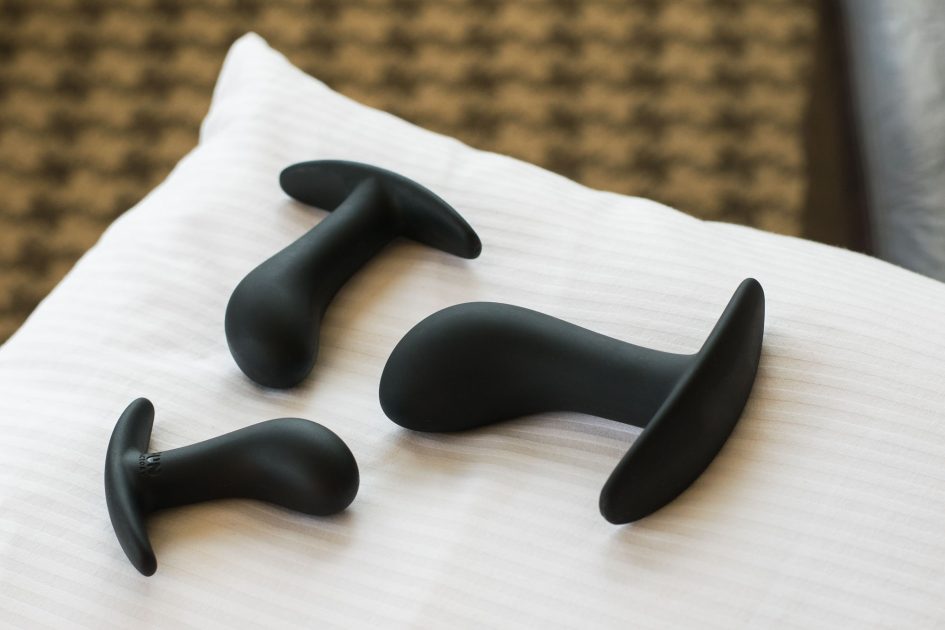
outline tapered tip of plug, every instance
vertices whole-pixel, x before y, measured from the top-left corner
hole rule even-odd
[[[156,572],[157,566],[156,558],[152,552],[146,556],[142,556],[138,561],[133,561],[133,564],[138,571],[143,575],[147,577],[151,576]]]
[[[329,516],[343,511],[354,501],[360,486],[360,473],[355,457],[345,442],[336,434],[325,426],[308,420],[296,418],[285,418],[256,425],[267,430],[268,438],[266,442],[279,453],[278,457],[283,464],[291,464],[291,474],[287,474],[277,482],[270,480],[270,485],[279,488],[280,504],[305,513],[320,516]]]
[[[313,368],[319,350],[319,319],[302,305],[295,303],[296,297],[292,292],[280,288],[267,273],[258,273],[268,263],[264,263],[241,281],[230,297],[224,318],[226,339],[233,359],[245,375],[261,386],[274,389],[288,389],[304,381]]]
[[[361,183],[373,179],[381,186],[384,209],[390,213],[390,223],[396,233],[424,244],[463,258],[472,259],[480,255],[482,246],[478,235],[453,207],[427,188],[399,174],[368,164],[338,160],[319,160],[295,164],[284,169],[280,175],[280,185],[288,195],[300,202],[329,211],[335,210]]]

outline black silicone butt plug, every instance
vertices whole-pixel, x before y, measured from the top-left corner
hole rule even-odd
[[[454,209],[428,189],[397,174],[370,165],[343,161],[313,161],[290,166],[281,173],[280,182],[284,191],[298,201],[332,212],[302,237],[254,269],[234,290],[226,310],[225,327],[230,350],[241,371],[262,386],[285,389],[299,383],[310,373],[317,355],[320,322],[331,300],[343,284],[392,239],[402,236],[464,258],[476,258],[482,246],[475,232]]]
[[[764,328],[765,294],[756,279],[743,280],[698,354],[690,355],[666,353],[625,343],[529,309],[494,303],[467,303],[444,309],[417,324],[395,347],[384,369],[379,387],[382,410],[397,424],[418,431],[461,431],[524,415],[550,411],[582,412],[645,428],[612,473],[601,491],[599,506],[604,518],[615,524],[631,522],[651,514],[674,499],[697,479],[724,445],[739,418],[750,393],[760,358]]]
[[[148,399],[140,398],[130,404],[115,425],[107,451],[105,466],[105,493],[110,519],[121,546],[134,566],[144,575],[153,575],[157,566],[146,528],[146,516],[156,510],[222,498],[248,498],[267,502],[312,515],[330,515],[344,510],[354,499],[359,486],[359,471],[353,455],[343,441],[327,428],[308,420],[289,418],[266,421],[193,445],[161,452],[147,452],[154,418],[154,407]]]

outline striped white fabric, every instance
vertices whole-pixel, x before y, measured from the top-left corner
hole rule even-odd
[[[118,221],[0,352],[0,625],[12,627],[616,627],[928,627],[945,625],[945,475],[945,285],[842,250],[729,225],[707,224],[650,201],[593,191],[525,163],[478,151],[352,102],[299,71],[252,34],[237,42],[226,61],[199,145],[152,194]],[[598,491],[638,430],[592,417],[550,413],[459,435],[423,435],[402,430],[384,417],[376,397],[386,357],[406,330],[433,311],[466,300],[494,300],[527,306],[624,340],[678,353],[697,350],[739,281],[757,277],[768,293],[767,327],[761,369],[749,404],[729,443],[701,479],[669,507],[631,526],[611,527],[597,512]],[[297,391],[263,392],[242,376],[229,356],[223,332],[224,308],[232,288],[255,265],[314,225],[324,213],[290,201],[278,188],[277,173],[289,163],[323,157],[375,163],[417,179],[451,202],[483,237],[482,258],[468,262],[407,241],[389,247],[344,288],[327,314],[317,370]],[[207,504],[154,515],[149,526],[160,568],[152,579],[139,576],[122,554],[107,517],[102,478],[105,448],[120,411],[136,396],[150,397],[158,408],[152,448],[182,446],[272,417],[300,416],[324,423],[347,441],[362,468],[361,492],[347,513],[321,520],[246,500]]]

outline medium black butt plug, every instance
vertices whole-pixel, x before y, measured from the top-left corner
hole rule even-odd
[[[148,399],[140,398],[130,404],[115,425],[107,451],[105,466],[105,493],[110,519],[121,546],[132,564],[144,575],[153,575],[157,566],[146,528],[146,516],[156,510],[224,498],[248,498],[267,502],[312,515],[330,515],[344,510],[354,499],[359,486],[359,471],[353,455],[343,441],[327,428],[308,420],[289,418],[266,421],[193,445],[161,452],[148,452],[155,409]]]
[[[254,269],[234,290],[226,310],[225,327],[230,350],[241,371],[261,385],[274,388],[287,388],[298,384],[309,374],[317,357],[319,324],[331,300],[345,282],[395,237],[402,236],[464,258],[477,258],[482,248],[477,234],[454,209],[428,189],[397,174],[370,165],[343,161],[313,161],[289,166],[280,175],[282,190],[298,201],[332,212],[302,237]]]
[[[466,303],[438,311],[415,326],[395,347],[384,369],[379,387],[382,410],[397,424],[418,431],[461,431],[524,415],[550,411],[582,412],[645,428],[604,484],[599,503],[601,514],[613,524],[628,523],[649,515],[674,499],[699,477],[728,439],[750,394],[759,362],[764,326],[765,299],[761,285],[752,278],[741,283],[700,351],[692,356],[668,353],[628,344],[529,309],[494,303]]]

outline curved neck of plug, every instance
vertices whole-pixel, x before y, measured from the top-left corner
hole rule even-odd
[[[311,293],[312,306],[322,315],[333,297],[346,282],[397,235],[396,226],[389,210],[381,184],[376,179],[367,179],[359,184],[344,201],[313,228],[283,251],[282,255],[291,269],[289,274],[298,290]]]

